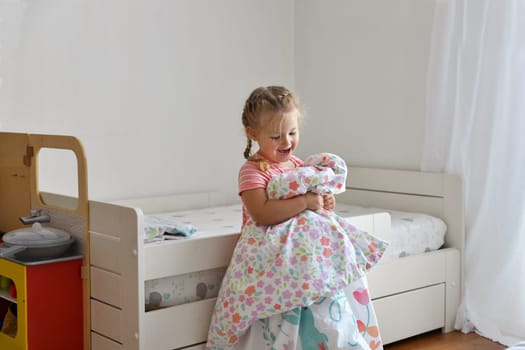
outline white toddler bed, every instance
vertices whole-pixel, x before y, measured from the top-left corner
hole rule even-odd
[[[96,350],[133,349],[204,349],[210,316],[214,306],[213,289],[217,290],[222,271],[228,263],[240,229],[241,215],[239,205],[231,206],[230,201],[219,193],[192,194],[124,201],[119,204],[90,201],[91,305],[91,348]],[[452,175],[375,169],[349,168],[346,192],[337,196],[339,212],[357,226],[387,240],[391,240],[390,215],[382,210],[369,210],[356,213],[350,205],[355,205],[427,213],[443,219],[447,226],[445,248],[430,252],[399,258],[394,246],[389,247],[381,263],[367,275],[384,343],[388,343],[440,327],[446,332],[452,330],[461,288],[461,255],[463,247],[463,211],[460,179]],[[144,244],[143,226],[145,213],[169,213],[176,212],[184,220],[191,216],[190,222],[200,229],[192,238]],[[176,284],[168,297],[162,291],[162,283]],[[184,284],[195,290],[194,297],[183,295]],[[159,295],[151,294],[151,290],[160,291]]]

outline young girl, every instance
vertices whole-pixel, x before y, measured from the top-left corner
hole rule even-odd
[[[332,212],[336,203],[333,194],[344,191],[346,176],[346,165],[339,157],[327,153],[310,157],[304,162],[293,155],[299,141],[300,108],[296,97],[284,87],[272,86],[256,88],[247,99],[242,116],[247,139],[244,156],[247,160],[239,171],[239,192],[243,205],[243,219],[242,232],[220,290],[209,331],[207,349],[225,350],[230,349],[276,350],[383,349],[364,274],[379,261],[386,247],[386,243],[358,230]],[[259,147],[252,155],[252,145],[255,141]]]

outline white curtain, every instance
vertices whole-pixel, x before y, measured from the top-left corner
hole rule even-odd
[[[451,172],[461,174],[464,180],[466,223],[466,238],[464,295],[455,326],[466,332],[474,330],[482,335],[509,346],[525,338],[525,0],[436,0],[428,75],[425,143],[421,164],[422,170]]]

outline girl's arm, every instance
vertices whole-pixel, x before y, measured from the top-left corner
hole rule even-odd
[[[269,200],[266,195],[266,191],[262,188],[248,190],[241,192],[241,198],[251,217],[255,220],[256,224],[265,226],[278,224],[298,214],[306,209],[313,210],[317,210],[323,208],[323,196],[311,192],[288,199],[278,200]]]

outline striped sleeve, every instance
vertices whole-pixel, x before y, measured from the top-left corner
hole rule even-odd
[[[254,189],[261,188],[265,189],[268,183],[271,178],[271,174],[269,172],[265,172],[261,171],[258,167],[258,163],[251,161],[247,161],[241,168],[239,172],[238,184],[239,186],[239,195],[244,191]]]

